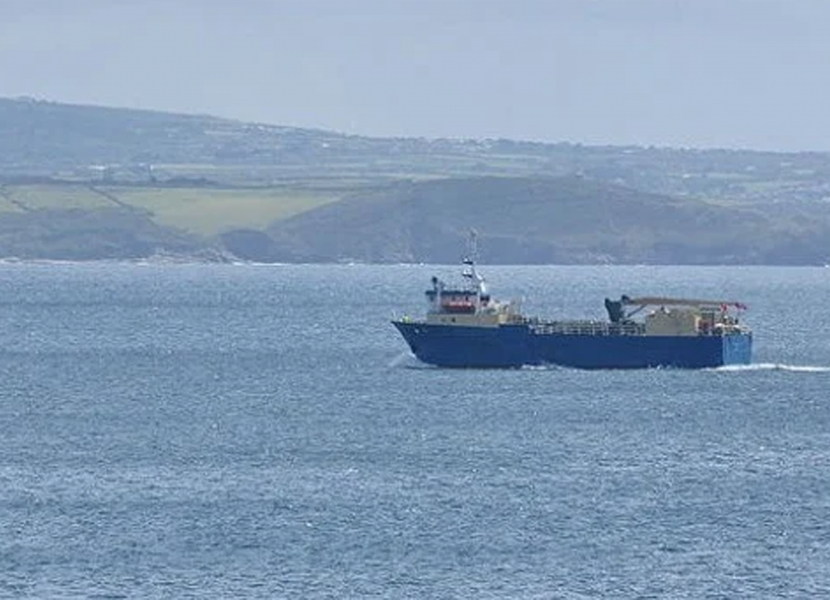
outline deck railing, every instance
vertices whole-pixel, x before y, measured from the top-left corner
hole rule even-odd
[[[525,319],[525,324],[529,327],[532,334],[541,335],[549,335],[553,334],[568,335],[607,336],[641,336],[646,334],[646,328],[644,323],[636,322],[613,323],[602,321],[581,320],[577,321],[546,321],[535,319]],[[696,335],[708,337],[720,337],[747,333],[747,330],[734,326],[696,331]]]
[[[555,334],[572,335],[610,336],[615,335],[645,335],[645,324],[632,322],[622,323],[612,323],[600,321],[541,321],[532,319],[527,321],[532,334],[545,335]]]

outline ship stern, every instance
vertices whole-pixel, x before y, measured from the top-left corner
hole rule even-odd
[[[741,334],[722,336],[722,355],[723,365],[746,365],[751,363],[753,338],[751,332],[739,333]]]

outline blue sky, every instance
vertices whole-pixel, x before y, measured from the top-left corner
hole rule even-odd
[[[490,137],[587,143],[830,151],[827,120],[830,91],[830,3],[819,0],[240,0],[232,1],[190,0],[4,0],[0,5],[0,96],[23,95],[58,101],[206,113],[268,123],[315,127],[365,135],[482,138]]]

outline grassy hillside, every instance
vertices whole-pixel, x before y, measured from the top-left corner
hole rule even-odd
[[[194,187],[135,185],[110,186],[70,183],[7,185],[0,187],[0,211],[19,212],[43,210],[90,209],[113,207],[131,208],[146,212],[155,223],[206,236],[212,236],[231,228],[242,227],[264,229],[273,221],[291,216],[338,199],[344,192],[335,189],[323,190],[293,189],[284,187],[264,188]]]
[[[231,228],[242,227],[265,229],[271,222],[289,217],[336,200],[338,196],[333,193],[314,192],[281,188],[262,188],[250,189],[228,188],[111,188],[103,188],[126,204],[150,211],[156,222],[207,236],[211,236]]]
[[[306,186],[329,182],[338,187],[374,185],[401,179],[419,180],[450,177],[495,176],[560,176],[578,173],[595,180],[662,194],[720,200],[741,204],[794,204],[814,210],[830,197],[830,156],[826,153],[788,153],[619,146],[587,146],[569,143],[537,143],[498,139],[476,140],[405,138],[371,138],[318,130],[243,122],[207,116],[73,105],[33,100],[0,98],[0,182],[20,175],[38,175],[70,180],[149,184],[182,177],[203,178],[227,186]]]
[[[0,98],[0,256],[99,257],[138,256],[159,250],[203,255],[205,248],[228,248],[243,258],[265,260],[455,261],[464,234],[471,225],[481,230],[491,260],[504,262],[659,262],[815,264],[827,262],[830,251],[830,154],[792,153],[546,144],[507,140],[385,139],[189,115]]]
[[[274,257],[284,250],[285,256],[322,261],[353,260],[372,262],[454,262],[470,226],[481,231],[485,261],[507,263],[824,263],[830,250],[830,226],[815,220],[810,227],[792,220],[772,219],[755,211],[695,200],[673,198],[571,177],[567,178],[493,178],[455,179],[394,185],[385,190],[360,194],[273,224],[268,233],[275,244],[268,249]]]
[[[485,261],[511,263],[739,263],[824,264],[830,255],[829,219],[820,215],[778,214],[721,202],[711,202],[646,193],[577,177],[553,178],[506,178],[484,177],[401,182],[364,188],[338,188],[332,185],[260,188],[240,188],[213,186],[96,185],[72,183],[11,184],[0,187],[0,256],[83,259],[144,257],[160,252],[217,258],[226,250],[242,258],[260,261],[455,262],[469,227],[481,230]]]
[[[0,256],[28,259],[83,260],[147,258],[161,253],[193,257],[203,255],[216,260],[220,255],[199,239],[176,230],[158,225],[145,215],[138,212],[116,207],[91,209],[69,209],[22,211],[6,214],[0,221]]]
[[[127,185],[107,186],[60,182],[49,183],[0,185],[0,257],[67,259],[73,260],[146,258],[161,253],[213,260],[223,258],[221,245],[215,236],[224,231],[237,228],[265,229],[270,223],[328,203],[340,197],[337,190],[314,190],[278,188],[242,188]]]

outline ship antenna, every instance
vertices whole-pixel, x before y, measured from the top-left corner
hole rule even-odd
[[[468,246],[468,252],[470,261],[473,268],[473,272],[475,272],[475,266],[478,260],[478,245],[477,241],[478,235],[477,231],[475,229],[471,229],[469,235]]]
[[[478,258],[477,241],[477,232],[472,228],[469,233],[467,245],[467,254],[463,261],[465,267],[462,274],[466,278],[476,281],[480,280],[475,267]]]
[[[476,230],[471,228],[469,232],[468,243],[468,251],[467,256],[464,261],[465,268],[462,274],[465,278],[469,279],[471,288],[474,289],[476,297],[476,311],[480,310],[481,304],[481,298],[485,291],[484,281],[483,277],[479,275],[476,269],[476,265],[478,258],[478,234]]]

